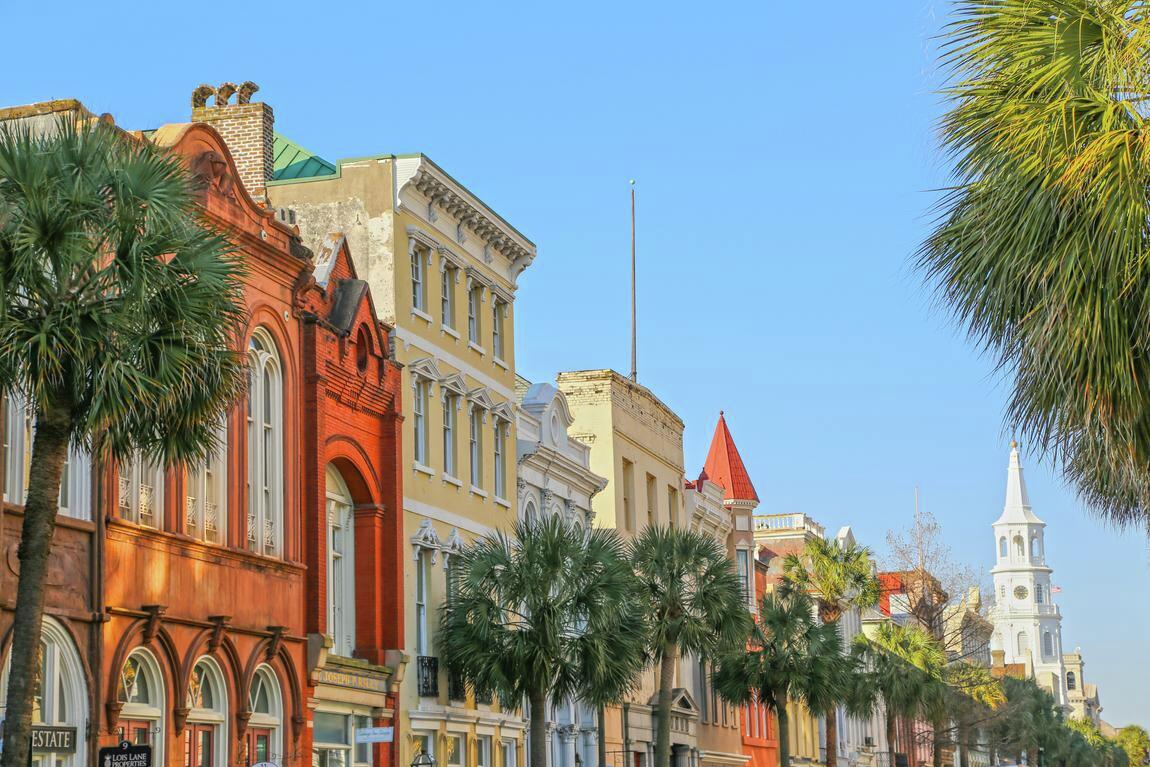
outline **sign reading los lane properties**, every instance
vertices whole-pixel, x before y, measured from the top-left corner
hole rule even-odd
[[[128,741],[122,741],[118,747],[103,748],[99,750],[98,767],[152,767],[152,750],[150,745],[134,745]]]

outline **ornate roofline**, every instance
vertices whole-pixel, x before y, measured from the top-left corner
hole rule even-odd
[[[517,275],[530,265],[536,254],[536,246],[427,157],[421,154],[414,158],[416,162],[408,177],[399,179],[396,189],[397,203],[403,190],[410,185],[462,223],[485,242],[499,251],[512,262],[512,273]]]

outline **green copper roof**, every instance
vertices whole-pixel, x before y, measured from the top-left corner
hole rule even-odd
[[[276,132],[274,140],[274,167],[273,180],[284,180],[333,175],[337,173],[336,167],[331,163],[303,148]]]

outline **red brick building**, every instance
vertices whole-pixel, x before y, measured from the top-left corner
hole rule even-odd
[[[284,767],[321,763],[325,767],[384,767],[392,763],[388,745],[355,746],[355,729],[391,725],[393,673],[401,660],[402,598],[399,378],[386,327],[380,324],[341,239],[317,257],[301,245],[296,231],[250,197],[226,145],[213,127],[193,122],[135,135],[181,155],[205,184],[201,202],[207,219],[227,234],[244,258],[248,322],[234,342],[251,363],[248,393],[218,424],[224,450],[200,466],[165,469],[141,460],[118,466],[93,466],[83,454],[70,457],[52,558],[42,669],[44,684],[37,726],[70,728],[76,735],[68,751],[33,750],[36,767],[95,766],[97,748],[125,739],[153,745],[155,766],[218,767],[268,762]],[[0,528],[0,658],[6,657],[16,578],[15,556],[33,423],[21,402],[6,402],[4,422],[4,505]],[[0,110],[0,119],[54,120],[62,110],[89,115],[77,101]]]

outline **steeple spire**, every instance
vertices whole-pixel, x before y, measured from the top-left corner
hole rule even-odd
[[[724,499],[728,501],[752,501],[757,503],[759,499],[726,423],[724,413],[721,411],[704,467],[703,472],[712,481],[724,488]]]
[[[1018,445],[1017,441],[1012,441],[1008,470],[1007,486],[1003,513],[995,524],[1012,523],[1041,524],[1042,520],[1032,513],[1019,455]]]

